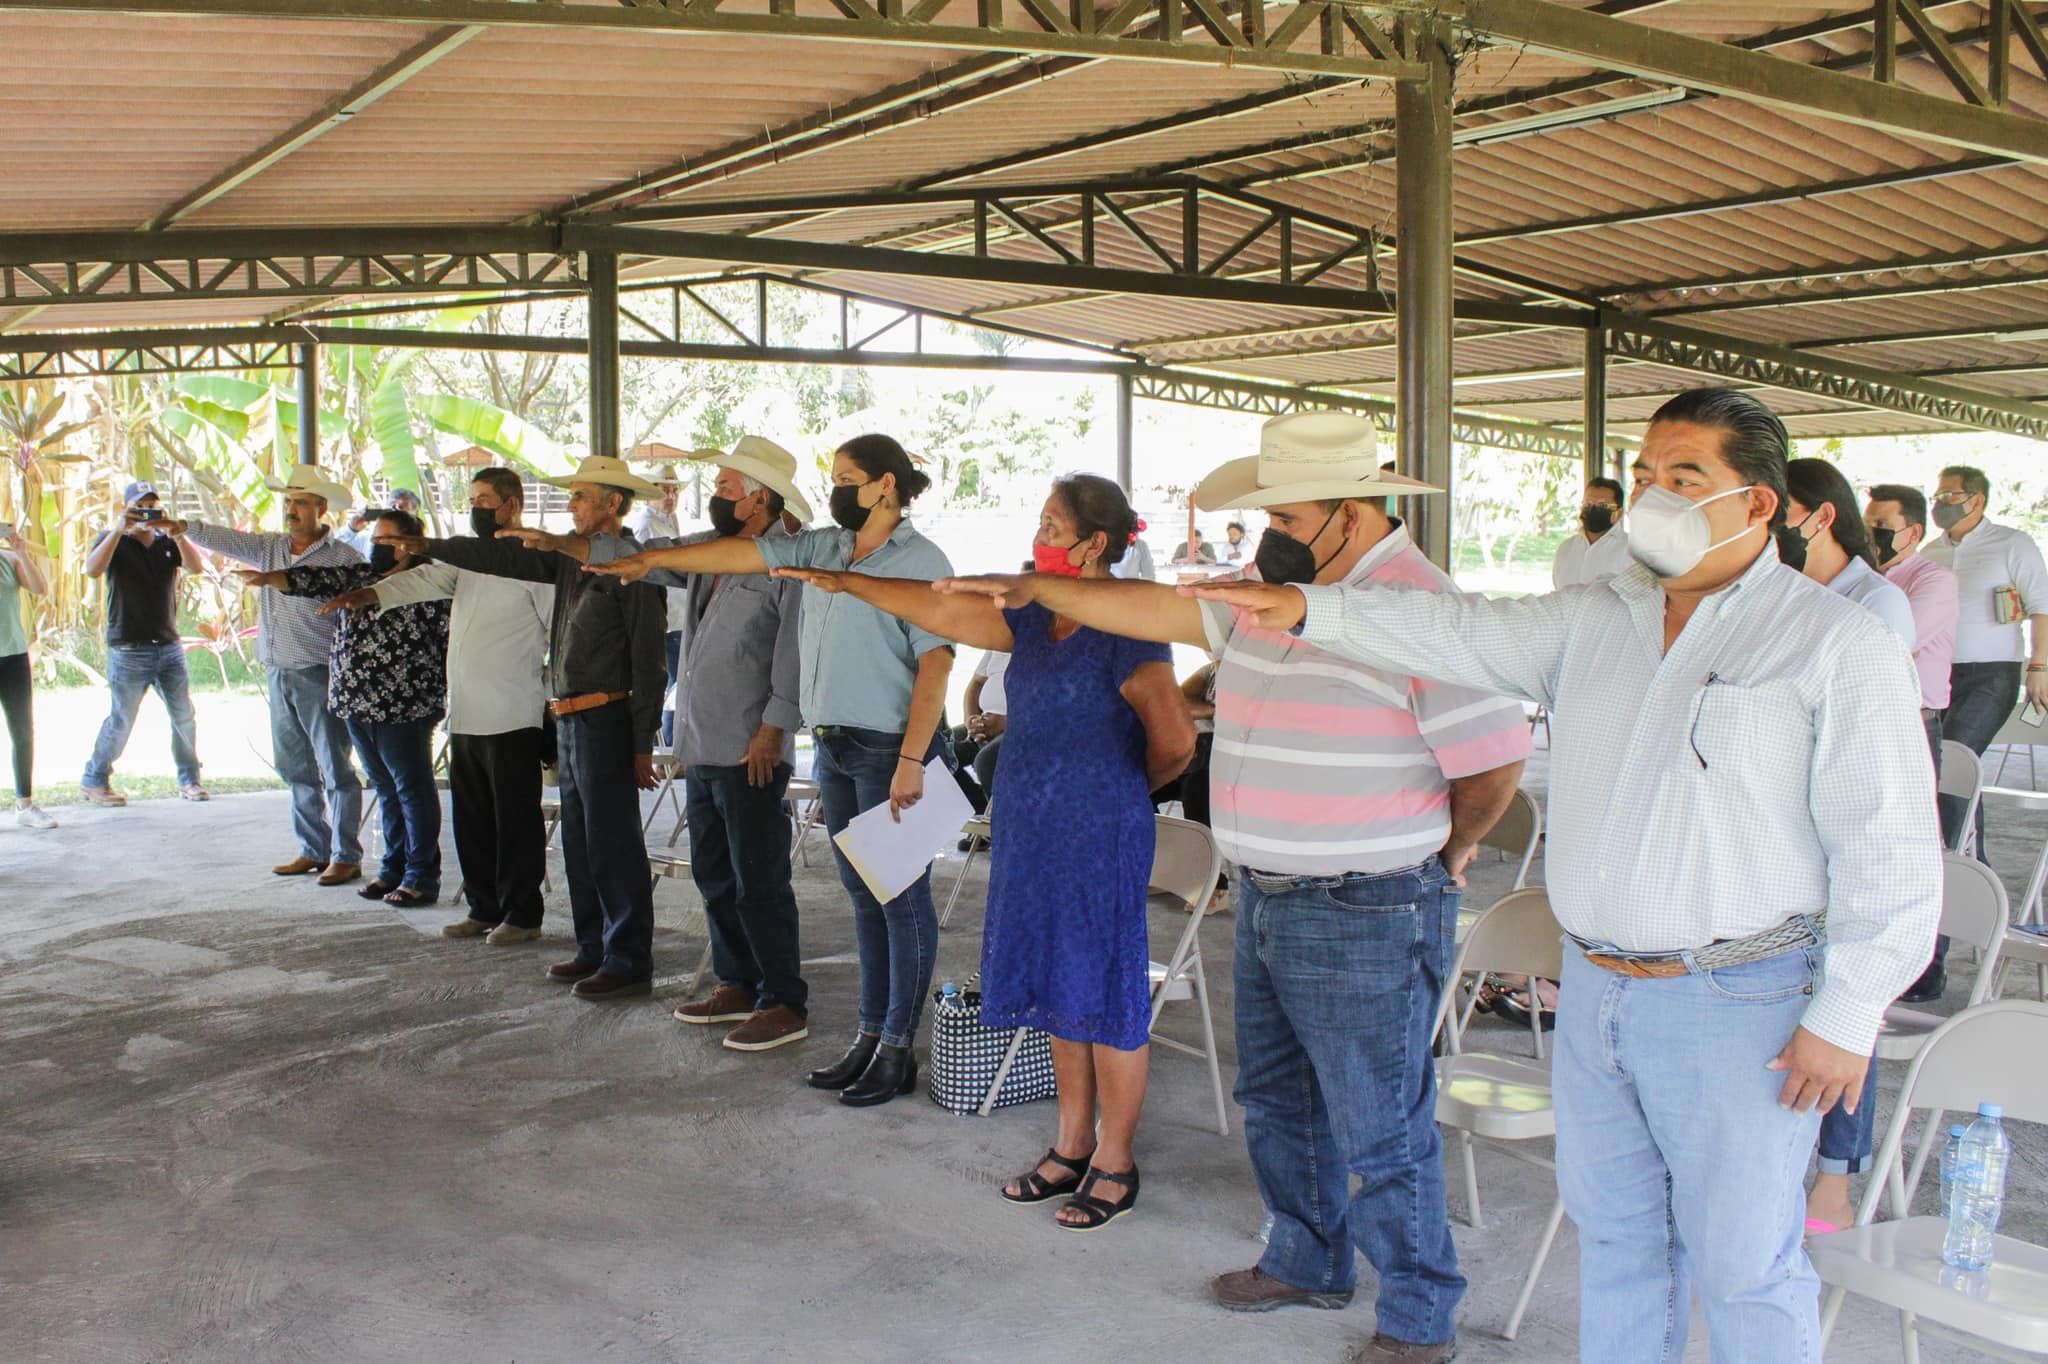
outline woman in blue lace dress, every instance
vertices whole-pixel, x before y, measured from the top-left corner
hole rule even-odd
[[[829,592],[845,592],[944,637],[1011,654],[1006,681],[1009,709],[982,955],[983,1021],[997,1027],[1031,1026],[1050,1033],[1059,1095],[1058,1139],[1036,1167],[1008,1183],[1002,1195],[1016,1204],[1066,1199],[1055,1220],[1066,1230],[1094,1230],[1133,1208],[1139,1189],[1132,1142],[1146,1084],[1150,1012],[1145,914],[1156,827],[1149,793],[1178,777],[1194,750],[1194,726],[1172,671],[1168,647],[1084,629],[1036,605],[1000,611],[988,597],[938,595],[927,582],[803,570],[777,570]],[[1105,579],[1135,533],[1135,517],[1118,485],[1095,475],[1059,479],[1043,508],[1033,551],[1037,571]]]

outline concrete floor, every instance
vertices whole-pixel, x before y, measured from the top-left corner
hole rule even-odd
[[[1095,1236],[1055,1231],[1049,1211],[1009,1208],[995,1190],[1050,1142],[1050,1104],[957,1119],[920,1096],[854,1113],[800,1084],[850,1033],[855,971],[850,920],[818,835],[799,881],[815,1032],[809,1043],[754,1057],[668,1019],[701,947],[701,919],[686,883],[662,884],[656,1001],[588,1006],[540,975],[565,949],[566,901],[553,896],[547,941],[499,950],[437,936],[455,910],[401,912],[267,873],[290,852],[282,794],[68,811],[54,834],[0,833],[0,1361],[434,1361],[852,1361],[1341,1360],[1372,1328],[1369,1290],[1349,1311],[1232,1316],[1206,1302],[1207,1277],[1254,1261],[1260,1209],[1239,1134],[1216,1135],[1201,1063],[1158,1048],[1140,1151],[1146,1182],[1140,1212]],[[1456,1228],[1470,1290],[1461,1330],[1466,1361],[1567,1360],[1575,1354],[1577,1250],[1568,1223],[1518,1342],[1497,1337],[1554,1188],[1548,1173],[1482,1154],[1488,1229]],[[1852,1305],[1831,1359],[1897,1359],[1893,1318]],[[2022,1134],[2008,1209],[2012,1229],[2042,1240],[2043,1163]],[[941,947],[940,977],[965,978],[978,954],[979,870]],[[1227,1080],[1231,1070],[1230,917],[1204,923]],[[2045,829],[2037,824],[1991,843],[2015,890]],[[1487,904],[1506,888],[1507,867],[1482,862],[1471,901]],[[1185,921],[1154,913],[1155,956]],[[1965,1358],[1936,1344],[1928,1361]]]

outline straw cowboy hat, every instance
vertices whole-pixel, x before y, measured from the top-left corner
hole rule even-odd
[[[1197,509],[1258,508],[1290,503],[1441,492],[1437,487],[1394,473],[1380,471],[1376,425],[1367,417],[1337,411],[1309,411],[1272,418],[1263,427],[1259,454],[1229,461],[1206,476],[1192,494]]]
[[[798,490],[795,477],[797,462],[792,454],[773,442],[757,436],[748,435],[740,438],[730,453],[709,449],[695,451],[689,456],[692,460],[732,469],[769,487],[782,496],[788,509],[804,522],[811,521],[813,514],[808,502]]]
[[[663,464],[656,471],[653,482],[662,487],[679,486],[680,481],[676,468],[673,464]]]
[[[347,489],[327,478],[321,466],[301,463],[293,468],[288,478],[282,480],[268,475],[264,480],[267,487],[276,492],[302,492],[324,499],[330,510],[339,511],[350,505],[351,495]]]
[[[584,458],[576,471],[567,476],[542,480],[553,486],[569,488],[578,483],[588,483],[625,491],[639,497],[659,496],[659,489],[653,484],[633,474],[624,460],[615,457],[591,455]]]

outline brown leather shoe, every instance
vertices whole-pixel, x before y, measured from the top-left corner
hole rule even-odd
[[[541,930],[538,926],[528,927],[515,926],[508,923],[501,923],[491,929],[486,939],[487,945],[498,946],[516,945],[538,940],[541,936]]]
[[[564,983],[576,983],[599,973],[599,968],[579,958],[551,965],[547,970],[547,975],[550,979]]]
[[[787,1005],[778,1005],[753,1014],[725,1037],[722,1043],[726,1048],[746,1052],[766,1051],[805,1039],[808,1035],[806,1020]]]
[[[673,1011],[672,1018],[681,1022],[700,1025],[724,1022],[743,1022],[755,1014],[755,997],[752,991],[737,985],[719,984],[706,999],[682,1005]]]
[[[351,882],[359,878],[361,874],[360,864],[330,863],[317,880],[317,884],[328,887],[337,886]]]
[[[443,926],[442,935],[447,938],[458,939],[478,937],[490,933],[495,926],[473,918],[466,918]]]
[[[1325,1292],[1302,1289],[1271,1276],[1255,1265],[1250,1269],[1228,1272],[1211,1280],[1210,1288],[1215,1301],[1227,1310],[1242,1312],[1265,1312],[1288,1306],[1300,1305],[1329,1310],[1337,1310],[1347,1307],[1353,1299],[1353,1290]]]
[[[87,802],[99,806],[110,808],[124,808],[128,803],[125,797],[115,792],[109,787],[96,787],[81,785],[79,789]]]
[[[1377,1334],[1352,1357],[1352,1364],[1449,1364],[1456,1358],[1458,1350],[1456,1338],[1436,1344],[1421,1344],[1402,1341],[1383,1335]]]
[[[610,975],[600,970],[581,979],[573,987],[572,994],[585,1000],[602,1001],[651,994],[652,979],[628,980]]]
[[[305,875],[312,872],[325,870],[326,863],[301,856],[286,863],[272,868],[275,875],[287,877]]]

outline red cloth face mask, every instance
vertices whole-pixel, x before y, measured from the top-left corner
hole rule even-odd
[[[1074,546],[1059,547],[1034,544],[1033,549],[1034,567],[1037,572],[1079,579],[1083,574],[1083,566],[1073,564],[1068,558]]]

